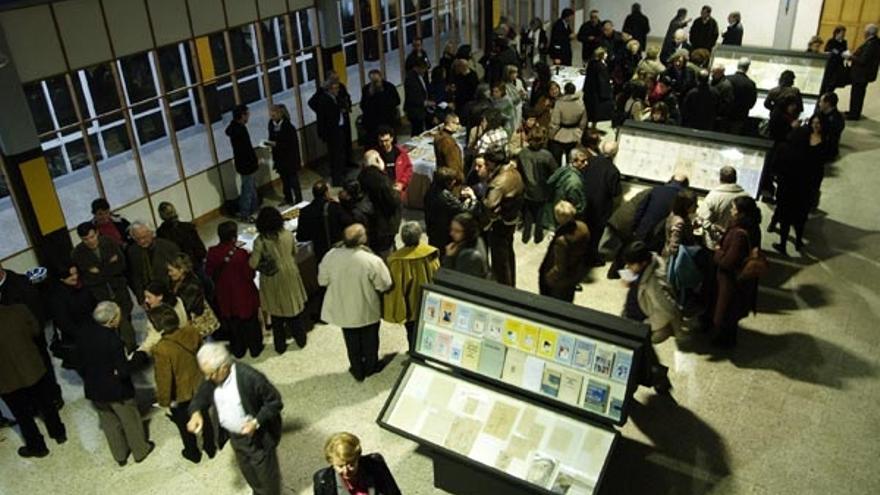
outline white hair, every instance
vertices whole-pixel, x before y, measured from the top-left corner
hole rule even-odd
[[[685,40],[688,38],[684,29],[678,28],[674,33],[673,38],[677,40],[677,39],[681,39]]]
[[[95,322],[103,326],[107,326],[112,320],[120,314],[121,310],[117,303],[110,301],[100,301],[93,311],[92,315]]]
[[[738,61],[737,65],[738,69],[744,72],[747,72],[751,64],[751,61],[749,57],[741,57]]]
[[[401,227],[400,233],[401,239],[405,246],[411,247],[419,245],[423,232],[423,230],[418,222],[414,221],[406,221]]]
[[[377,150],[368,150],[364,155],[364,161],[366,166],[371,166],[379,169],[384,171],[385,168],[385,164]]]
[[[154,232],[152,226],[149,222],[142,220],[134,220],[130,225],[128,231],[130,234],[140,229],[145,229],[150,232]]]
[[[216,370],[225,365],[233,362],[232,357],[227,348],[224,344],[216,342],[212,342],[203,344],[197,353],[197,359],[200,366],[208,370]]]
[[[868,24],[865,28],[865,32],[870,36],[874,36],[878,34],[878,26],[875,24]]]

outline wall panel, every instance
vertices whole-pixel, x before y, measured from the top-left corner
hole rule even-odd
[[[256,5],[255,0],[236,0],[225,2],[227,18],[229,26],[238,26],[256,20],[257,16]]]
[[[0,13],[0,22],[20,77],[23,82],[28,82],[46,78],[66,71],[66,66],[60,42],[57,36],[49,7],[44,5],[28,8],[11,10]],[[34,42],[34,33],[41,33],[39,44]]]
[[[106,29],[98,0],[69,0],[65,2],[55,2],[53,6],[65,52],[71,69],[79,69],[113,59]]]
[[[219,31],[224,30],[226,26],[222,0],[189,0],[190,10],[194,34],[197,36]]]
[[[187,185],[193,205],[193,217],[198,218],[218,208],[222,205],[223,201],[221,194],[221,184],[219,170],[215,167],[203,173],[194,176],[187,179]]]
[[[147,0],[147,4],[157,45],[160,46],[171,44],[191,37],[190,29],[186,6],[184,0]]]
[[[287,12],[287,7],[286,0],[258,0],[257,4],[259,9],[259,13],[262,18],[267,18],[276,16]]]
[[[152,47],[153,43],[145,4],[143,0],[104,0],[103,5],[113,48],[116,56],[120,57],[144,51]]]

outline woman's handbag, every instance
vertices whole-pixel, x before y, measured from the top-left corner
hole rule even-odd
[[[737,276],[737,280],[741,281],[746,280],[759,279],[766,275],[769,269],[769,263],[765,254],[761,251],[760,247],[752,247],[741,268]]]
[[[193,327],[197,329],[199,333],[203,338],[213,334],[221,325],[210,305],[204,303],[202,314],[198,315],[194,314],[191,315],[191,323]]]
[[[264,243],[264,248],[261,252],[261,256],[256,269],[261,275],[268,276],[272,276],[278,273],[279,269],[276,261],[272,255],[267,252],[265,244]],[[265,242],[260,240],[257,242]]]

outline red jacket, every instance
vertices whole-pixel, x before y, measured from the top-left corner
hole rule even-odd
[[[393,144],[399,154],[395,160],[394,167],[395,177],[394,182],[401,185],[401,195],[404,196],[412,176],[413,168],[410,158],[405,148],[397,144]],[[377,149],[381,155],[383,155],[382,151]]]
[[[215,283],[215,296],[221,318],[231,318],[248,319],[255,316],[260,306],[258,290],[254,282],[255,273],[248,263],[249,255],[245,249],[234,247],[234,243],[227,242],[211,247],[208,251],[206,261],[206,273]],[[234,253],[226,260],[230,252]]]

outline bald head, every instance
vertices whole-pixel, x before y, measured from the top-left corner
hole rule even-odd
[[[366,244],[367,240],[367,236],[365,228],[362,224],[356,223],[345,228],[343,235],[343,243],[345,247],[352,248],[358,247]]]

